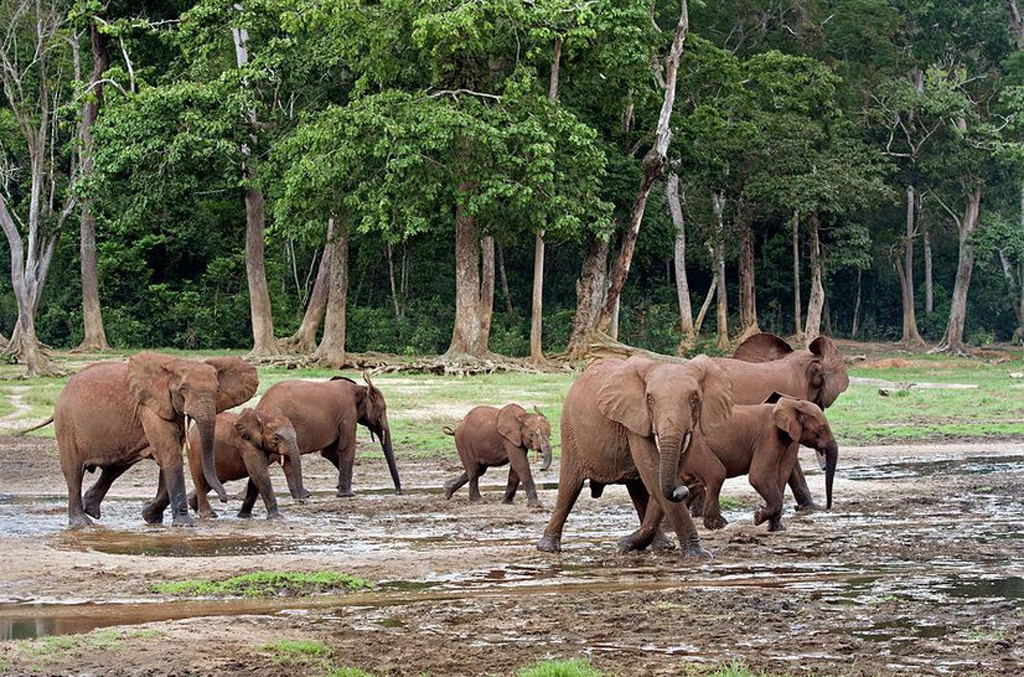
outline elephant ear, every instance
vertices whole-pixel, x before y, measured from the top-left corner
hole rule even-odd
[[[840,394],[849,387],[849,379],[845,362],[834,341],[824,336],[819,336],[807,347],[820,363],[822,374],[822,383],[820,392],[815,402],[822,410],[833,404]]]
[[[598,390],[597,399],[598,408],[604,416],[624,426],[632,432],[643,437],[650,437],[652,430],[652,424],[647,402],[646,384],[645,379],[648,372],[659,364],[647,358],[635,356],[624,362],[620,362],[621,366],[612,373]]]
[[[775,406],[773,411],[772,418],[773,422],[777,428],[787,433],[792,441],[799,441],[802,434],[802,423],[800,419],[798,407],[798,401],[784,396]]]
[[[263,447],[263,420],[261,415],[254,409],[250,408],[245,408],[238,416],[234,424],[236,430],[240,436],[258,448]]]
[[[525,409],[516,404],[508,404],[499,411],[497,422],[497,430],[500,435],[507,440],[514,446],[519,447],[523,446],[522,431],[522,418],[526,413]]]
[[[738,346],[732,357],[747,362],[768,362],[780,359],[793,352],[792,347],[779,336],[768,333],[759,333],[752,336]]]
[[[258,374],[254,366],[242,359],[234,356],[219,356],[206,359],[204,362],[214,367],[217,371],[217,378],[219,384],[215,409],[219,413],[248,401],[256,392],[259,382]]]
[[[686,363],[700,372],[698,379],[701,390],[701,405],[700,424],[701,432],[706,435],[714,428],[722,424],[731,416],[733,407],[732,388],[732,383],[723,369],[716,364],[712,359],[704,355],[699,355]]]
[[[141,352],[130,358],[128,364],[128,387],[133,397],[141,404],[154,411],[162,419],[171,421],[175,420],[177,413],[173,405],[170,391],[171,385],[170,380],[171,374],[167,367],[176,359],[170,356],[152,352]]]

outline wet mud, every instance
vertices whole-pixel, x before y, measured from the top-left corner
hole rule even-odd
[[[540,659],[584,657],[609,674],[643,675],[709,671],[734,662],[775,674],[1020,674],[1024,656],[1024,443],[842,449],[833,511],[796,515],[788,505],[784,532],[771,534],[751,523],[759,498],[742,478],[725,484],[727,528],[713,532],[699,527],[704,543],[716,556],[708,563],[683,562],[676,551],[618,554],[615,539],[637,526],[625,489],[611,486],[598,501],[583,493],[565,527],[562,554],[550,555],[534,549],[550,511],[528,509],[522,496],[512,505],[501,504],[504,472],[486,474],[483,503],[471,505],[464,490],[445,502],[440,486],[458,470],[455,460],[400,462],[405,495],[394,496],[383,460],[370,455],[357,461],[354,499],[335,498],[336,470],[317,456],[303,466],[314,497],[302,506],[281,495],[282,520],[267,521],[258,502],[252,520],[235,517],[240,500],[213,504],[221,516],[186,530],[143,523],[140,511],[155,488],[156,467],[142,462],[116,483],[95,527],[68,531],[63,483],[51,442],[0,437],[0,674],[281,674],[289,672],[270,646],[280,639],[314,640],[330,648],[330,664],[305,665],[303,675],[346,665],[381,674],[509,674]],[[376,581],[371,591],[259,598],[183,598],[155,592],[154,583],[197,579],[220,580],[250,571],[342,571]],[[541,498],[549,510],[555,503],[557,468],[543,475]],[[55,650],[31,640],[54,634],[72,638]],[[96,651],[100,633],[115,633],[114,647]],[[812,490],[822,493],[822,475],[808,467]],[[274,486],[285,488],[278,468]]]

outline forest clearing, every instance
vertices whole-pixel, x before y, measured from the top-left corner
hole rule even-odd
[[[700,532],[716,559],[703,565],[680,560],[677,550],[619,554],[614,542],[637,523],[626,491],[612,485],[601,499],[581,498],[566,527],[563,553],[554,556],[535,549],[554,500],[557,468],[535,473],[544,510],[528,509],[524,497],[503,505],[504,468],[493,469],[482,481],[483,503],[471,505],[464,490],[445,501],[441,486],[461,469],[451,440],[440,431],[478,403],[502,404],[513,386],[524,404],[537,404],[554,424],[572,374],[498,375],[463,378],[379,374],[373,381],[386,393],[404,495],[395,497],[379,448],[361,432],[351,498],[334,497],[334,466],[312,454],[302,472],[313,497],[301,506],[282,494],[282,520],[237,519],[235,495],[218,518],[189,529],[144,525],[138,513],[156,485],[155,464],[137,463],[112,489],[96,528],[66,530],[66,494],[49,428],[26,438],[0,436],[0,628],[0,671],[12,674],[512,674],[543,661],[582,659],[607,675],[708,674],[731,668],[730,674],[1016,674],[1024,655],[1021,513],[1024,508],[1024,415],[1019,358],[994,352],[987,362],[895,353],[864,344],[867,359],[850,367],[852,385],[828,414],[841,444],[833,510],[796,515],[787,497],[784,533],[769,533],[749,519],[758,498],[743,477],[728,481],[722,495],[726,529]],[[4,416],[6,433],[43,415],[59,388],[22,382],[0,384],[3,399],[19,398],[36,409]],[[267,583],[261,594],[189,586],[261,572],[295,573],[295,583]],[[812,493],[822,495],[822,473],[805,461]],[[357,577],[351,582],[310,583],[327,572]],[[288,371],[262,369],[261,392]],[[948,428],[914,427],[922,419]]]

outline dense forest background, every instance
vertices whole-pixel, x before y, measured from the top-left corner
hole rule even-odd
[[[225,348],[310,352],[341,324],[341,350],[425,354],[490,351],[529,356],[536,248],[544,236],[542,350],[562,352],[579,326],[588,283],[605,295],[617,272],[628,273],[614,316],[601,335],[662,353],[712,349],[751,330],[936,344],[955,349],[1021,337],[1024,266],[1023,26],[1016,0],[783,0],[687,3],[663,0],[381,0],[217,0],[160,2],[0,0],[4,98],[0,98],[0,218],[12,256],[0,256],[0,332],[5,340],[27,334],[21,319],[34,312],[34,333],[51,346]],[[665,162],[644,173],[659,139],[668,77],[676,78]],[[102,342],[86,331],[91,264],[102,315]],[[653,180],[631,258],[628,228],[647,175]],[[671,66],[673,40],[685,36],[677,75]],[[460,338],[457,312],[479,323]],[[700,335],[692,324],[703,304],[707,314]]]

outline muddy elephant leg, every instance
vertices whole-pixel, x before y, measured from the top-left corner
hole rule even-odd
[[[754,525],[759,525],[769,520],[769,531],[780,531],[784,530],[781,520],[783,505],[783,486],[778,481],[777,476],[773,473],[767,476],[758,474],[756,477],[752,470],[750,477],[750,484],[755,488],[765,501],[764,505],[758,506],[754,514]]]
[[[163,522],[164,512],[170,502],[166,484],[166,476],[165,472],[162,468],[159,472],[157,493],[153,499],[147,503],[142,512],[143,520],[149,524],[159,524]]]
[[[245,495],[243,502],[237,515],[238,518],[244,519],[248,519],[252,518],[252,510],[259,495],[259,491],[256,485],[250,477],[246,484]]]
[[[512,503],[517,492],[520,481],[519,477],[514,468],[510,468],[508,478],[507,484],[503,500],[503,503],[510,504]]]
[[[648,547],[658,550],[670,550],[675,548],[675,544],[661,529],[662,513],[656,502],[650,501],[650,496],[642,480],[636,479],[625,482],[626,486],[641,524],[639,528],[627,536],[620,538],[618,545],[622,553],[642,550]]]
[[[212,508],[208,496],[209,488],[203,480],[202,482],[196,481],[196,491],[189,494],[189,504],[198,514],[200,518],[207,519],[217,519],[218,513]]]
[[[511,467],[522,483],[525,492],[528,498],[528,507],[540,509],[543,507],[539,499],[533,478],[529,463],[529,451],[524,448],[513,447],[510,443],[506,442],[505,445]],[[508,503],[511,499],[506,500]]]
[[[185,489],[184,468],[182,457],[182,429],[180,425],[161,419],[154,413],[145,410],[142,417],[143,429],[154,457],[161,469],[161,485],[169,496],[172,513],[172,525],[176,527],[191,526],[195,524],[188,512]],[[162,507],[159,512],[162,516]]]
[[[696,518],[704,516],[704,507],[706,498],[703,483],[699,483],[696,485],[688,485],[690,493],[686,500],[686,503],[690,510],[691,517]]]
[[[706,467],[702,477],[704,490],[703,497],[703,523],[706,528],[715,530],[724,528],[728,523],[721,514],[720,501],[720,492],[726,477],[726,470],[719,461],[714,467]]]
[[[479,488],[479,477],[486,472],[486,467],[478,466],[473,470],[468,472],[469,478],[469,494],[470,502],[476,503],[481,501],[482,497]]]
[[[267,519],[278,519],[282,518],[269,474],[269,469],[266,457],[261,453],[253,450],[242,450],[242,459],[249,474],[249,481],[247,485],[247,494],[245,500],[251,513],[252,504],[249,503],[251,491],[250,487],[254,488],[263,499],[267,512]]]
[[[85,513],[97,519],[101,517],[100,504],[114,481],[130,468],[132,464],[102,466],[100,475],[94,484],[89,488],[84,497],[83,502]]]
[[[697,559],[712,559],[712,554],[701,546],[699,536],[685,503],[679,502],[671,502],[659,492],[660,482],[659,453],[651,440],[631,433],[629,445],[632,457],[649,492],[665,515],[677,536],[682,557]],[[654,513],[649,505],[645,521]]]
[[[539,550],[547,552],[561,552],[561,537],[565,522],[575,503],[583,487],[584,478],[572,461],[567,459],[567,450],[563,448],[563,453],[559,475],[559,483],[556,504],[542,537],[537,546]]]
[[[445,499],[449,500],[456,491],[468,482],[468,475],[465,471],[457,477],[444,483],[444,490]]]
[[[351,497],[355,495],[352,489],[352,479],[355,455],[356,453],[355,430],[349,435],[352,441],[349,447],[342,449],[337,445],[326,448],[320,452],[323,457],[331,461],[339,471],[339,476],[336,493],[337,497]]]
[[[81,528],[92,524],[92,520],[86,514],[83,506],[81,488],[85,469],[81,463],[67,457],[71,455],[61,454],[60,462],[62,471],[64,475],[68,489],[68,511],[70,528]]]
[[[797,460],[788,479],[789,486],[797,503],[796,508],[797,512],[804,512],[817,511],[821,510],[821,506],[814,501],[801,467]]]

